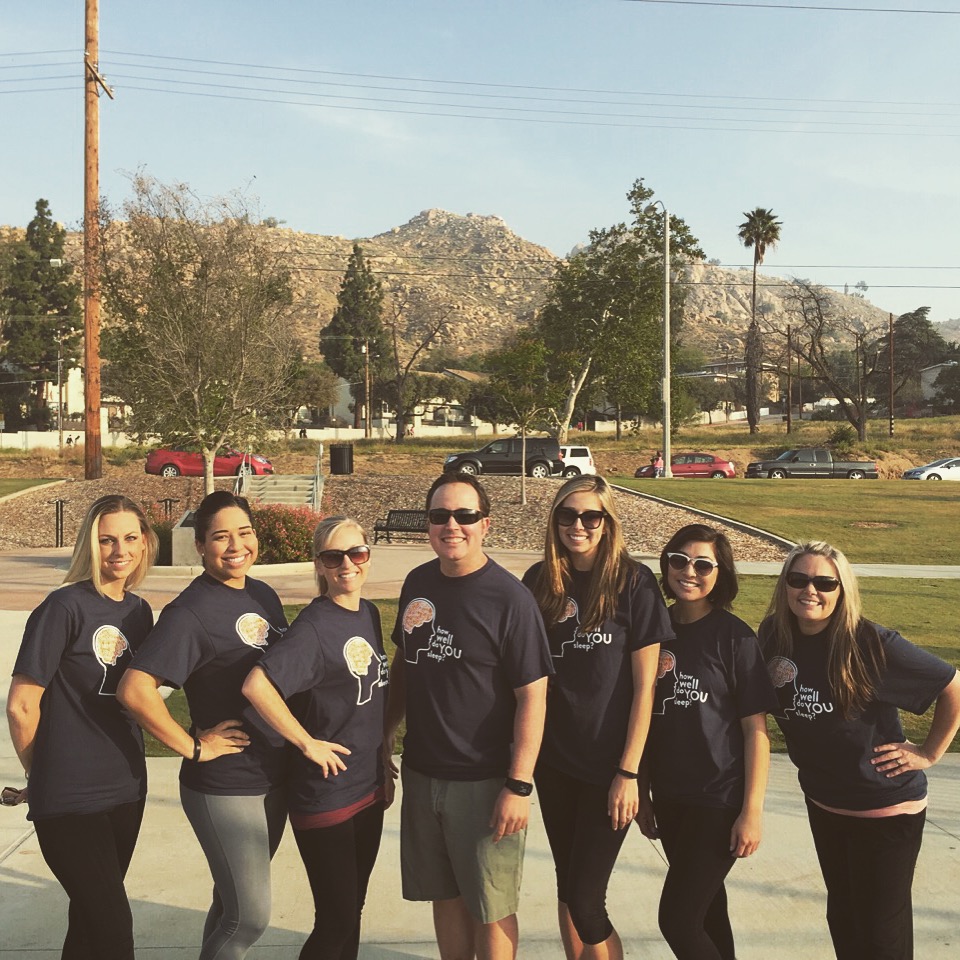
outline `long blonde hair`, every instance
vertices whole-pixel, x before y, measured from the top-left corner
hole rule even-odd
[[[880,672],[885,664],[884,652],[876,628],[863,618],[861,599],[856,576],[844,554],[827,542],[811,541],[796,546],[786,558],[767,611],[767,628],[764,632],[764,652],[766,657],[792,655],[797,618],[789,608],[786,578],[796,560],[805,555],[821,557],[833,563],[840,583],[838,601],[826,629],[828,655],[827,672],[832,694],[846,719],[862,712],[875,694]]]
[[[122,495],[107,495],[96,500],[90,507],[81,525],[69,567],[63,583],[68,584],[89,580],[100,595],[104,596],[101,574],[99,535],[100,518],[106,515],[120,513],[130,513],[136,516],[145,542],[144,552],[136,568],[125,580],[124,589],[128,591],[135,589],[145,578],[155,562],[159,545],[157,535],[151,527],[142,509],[130,499]]]
[[[360,523],[356,520],[347,516],[342,515],[325,518],[318,523],[314,531],[313,542],[314,572],[318,595],[323,596],[327,594],[329,587],[320,569],[319,560],[319,554],[325,549],[327,544],[337,531],[344,527],[353,527],[359,532],[363,545],[368,543],[366,532]]]
[[[598,630],[604,621],[614,614],[619,594],[638,567],[626,549],[621,522],[616,509],[612,489],[601,475],[584,475],[569,479],[560,487],[551,506],[545,538],[545,558],[533,587],[533,592],[547,628],[560,621],[564,613],[567,596],[572,587],[573,569],[568,553],[562,545],[557,531],[556,512],[566,498],[578,492],[590,493],[597,496],[606,515],[603,524],[603,534],[599,541],[596,561],[591,571],[587,595],[581,613],[581,629]]]

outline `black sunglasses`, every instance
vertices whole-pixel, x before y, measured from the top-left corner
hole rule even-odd
[[[370,547],[366,545],[359,545],[343,550],[332,549],[322,551],[316,555],[324,567],[331,569],[341,567],[345,556],[349,558],[357,566],[367,563],[370,558]]]
[[[604,510],[588,510],[579,513],[571,508],[565,507],[559,507],[554,511],[554,516],[558,525],[565,527],[573,525],[579,519],[584,529],[589,530],[597,529],[607,515]]]
[[[442,508],[435,508],[428,511],[429,522],[434,525],[446,525],[452,517],[459,526],[474,525],[486,516],[482,511],[468,508],[458,508],[453,510]]]
[[[696,558],[692,558],[681,552],[670,552],[666,554],[669,566],[676,571],[682,571],[692,564],[696,574],[703,576],[709,575],[713,570],[719,566],[718,562],[704,557]]]
[[[840,585],[840,581],[834,577],[824,576],[811,576],[798,572],[790,572],[786,574],[786,582],[789,587],[796,589],[804,589],[811,583],[816,591],[824,593],[830,593],[836,591]]]

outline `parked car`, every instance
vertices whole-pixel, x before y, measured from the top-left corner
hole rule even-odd
[[[169,477],[203,475],[203,457],[200,453],[185,446],[172,446],[151,451],[146,458],[145,473]],[[270,460],[258,454],[246,456],[240,451],[230,448],[223,448],[214,458],[214,476],[235,476],[247,472],[255,475],[274,474],[274,468]]]
[[[868,461],[844,461],[834,460],[831,450],[824,448],[798,448],[784,451],[774,460],[749,463],[745,475],[749,478],[765,477],[772,479],[799,478],[844,478],[853,480],[878,478],[878,471],[875,463]]]
[[[671,471],[675,477],[689,477],[732,478],[736,476],[736,469],[734,463],[720,458],[708,453],[696,452],[671,455]],[[635,478],[650,478],[655,476],[653,464],[648,464],[635,471]]]
[[[960,458],[941,458],[926,465],[909,469],[902,474],[902,479],[915,480],[949,480],[960,481]]]
[[[521,474],[521,437],[495,440],[476,451],[447,455],[443,470],[477,475],[484,474]],[[558,442],[555,438],[526,437],[526,473],[533,477],[548,477],[562,472],[564,465]]]
[[[563,462],[562,473],[563,477],[571,477],[583,474],[593,475],[597,473],[590,449],[586,446],[566,445],[560,445],[560,452]]]

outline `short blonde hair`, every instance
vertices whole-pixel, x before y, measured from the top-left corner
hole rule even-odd
[[[358,531],[364,544],[368,543],[367,535],[363,527],[357,520],[344,515],[325,517],[318,523],[314,531],[313,544],[314,572],[318,595],[323,596],[328,593],[328,585],[320,569],[319,554],[324,550],[332,537],[343,527],[352,527]]]
[[[156,533],[151,527],[142,508],[124,495],[107,495],[96,500],[89,509],[81,525],[69,568],[63,583],[68,584],[89,580],[100,595],[104,596],[100,567],[99,527],[101,517],[109,514],[130,513],[136,516],[145,542],[145,550],[138,565],[124,583],[125,590],[132,590],[141,584],[156,561],[159,543]]]

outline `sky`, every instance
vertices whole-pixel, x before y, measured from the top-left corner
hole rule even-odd
[[[929,305],[934,321],[960,317],[960,7],[958,0],[713,0],[348,0],[138,0],[100,0],[100,69],[116,98],[100,97],[101,192],[116,207],[130,195],[130,175],[139,170],[210,196],[241,190],[258,199],[261,213],[297,230],[355,238],[382,233],[429,208],[499,216],[519,235],[564,256],[594,229],[629,219],[626,193],[639,177],[674,214],[683,217],[709,257],[731,267],[753,263],[736,236],[745,211],[766,206],[782,221],[782,237],[761,268],[768,276],[801,276],[838,289],[865,281],[871,302],[896,314]],[[54,217],[73,229],[81,222],[83,189],[83,0],[0,2],[0,224],[27,225],[39,197],[49,199]]]

